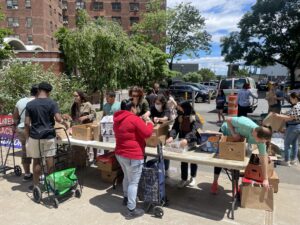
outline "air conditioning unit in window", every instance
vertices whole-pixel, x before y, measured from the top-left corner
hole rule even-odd
[[[65,20],[64,19],[63,24],[68,24],[68,22],[69,21]]]
[[[18,9],[18,6],[13,6],[13,9]]]
[[[139,10],[139,8],[138,7],[134,7],[133,10],[134,12],[138,12]]]
[[[13,27],[19,27],[19,23],[15,22],[11,25],[13,25]]]
[[[28,41],[28,44],[33,44],[33,41]]]

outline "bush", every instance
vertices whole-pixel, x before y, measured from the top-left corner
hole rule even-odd
[[[44,70],[40,64],[32,63],[29,62],[25,64],[19,61],[14,60],[9,62],[7,66],[3,67],[0,71],[0,113],[5,114],[12,113],[14,109],[16,102],[21,98],[29,95],[32,84],[37,84],[42,81],[46,81],[50,83],[53,87],[53,89],[50,96],[53,100],[57,101],[59,106],[62,113],[69,113],[72,102],[73,97],[72,92],[77,89],[85,90],[86,88],[82,81],[77,78],[68,78],[65,74],[57,75],[50,70]]]

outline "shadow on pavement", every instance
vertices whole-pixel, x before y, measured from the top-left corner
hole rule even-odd
[[[224,191],[223,187],[219,186],[220,194],[216,195],[210,194],[210,189],[211,183],[199,183],[196,188],[191,188],[187,187],[182,189],[179,189],[175,187],[167,187],[167,194],[169,201],[168,208],[184,212],[195,215],[212,220],[220,221],[225,217],[227,217],[227,213],[231,210],[231,196],[227,194]]]

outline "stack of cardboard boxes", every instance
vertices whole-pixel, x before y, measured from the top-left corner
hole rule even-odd
[[[101,172],[101,177],[104,182],[113,183],[114,180],[122,175],[122,171],[120,166],[115,156],[114,152],[110,152],[103,155],[97,157],[97,163],[98,168]]]

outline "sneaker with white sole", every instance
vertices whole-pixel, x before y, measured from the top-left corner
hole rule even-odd
[[[191,177],[189,182],[189,186],[195,186],[196,184],[196,179],[193,177]]]
[[[190,181],[188,180],[182,180],[178,183],[177,187],[180,188],[187,187],[185,186],[189,185]]]
[[[33,174],[31,173],[29,174],[25,174],[23,178],[24,183],[25,182],[30,181],[33,179]]]
[[[280,165],[285,166],[286,166],[290,167],[291,166],[290,161],[282,161],[280,164]]]
[[[127,209],[129,210],[128,211],[127,216],[126,214],[127,219],[132,219],[143,216],[145,212],[143,209],[140,209],[136,208],[132,210]]]
[[[292,165],[298,165],[298,160],[296,159],[297,160],[293,160],[289,163]]]

